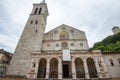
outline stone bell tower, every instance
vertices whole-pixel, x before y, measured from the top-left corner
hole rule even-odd
[[[30,64],[31,53],[35,51],[39,51],[40,52],[41,50],[43,38],[45,30],[46,24],[47,24],[46,21],[48,15],[49,15],[47,7],[47,5],[44,0],[42,2],[37,4],[33,4],[33,8],[31,13],[26,24],[22,34],[19,41],[15,51],[9,67],[7,73],[7,75],[14,75],[23,76],[27,76],[28,71]]]

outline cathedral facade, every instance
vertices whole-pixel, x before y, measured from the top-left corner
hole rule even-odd
[[[64,24],[63,24],[52,30],[46,33],[45,32],[47,16],[49,15],[47,5],[44,1],[38,4],[33,4],[33,9],[30,15],[23,32],[17,46],[14,54],[7,72],[7,75],[12,75],[25,76],[28,78],[33,78],[52,79],[52,78],[59,79],[69,78],[74,79],[79,79],[77,78],[85,79],[98,78],[96,79],[102,78],[107,79],[105,78],[110,78],[110,76],[115,77],[120,77],[120,71],[119,73],[120,66],[120,62],[115,61],[117,66],[115,69],[111,68],[110,64],[114,64],[112,62],[113,58],[115,58],[115,60],[120,57],[119,53],[114,53],[116,54],[116,58],[114,54],[112,55],[114,56],[109,55],[109,53],[104,53],[104,54],[99,50],[90,50],[88,44],[86,36],[84,31],[79,30]],[[115,73],[111,73],[113,69],[117,71]],[[106,61],[110,61],[108,59],[112,59],[110,63]]]

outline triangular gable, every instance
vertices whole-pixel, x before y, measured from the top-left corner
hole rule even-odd
[[[74,30],[76,30],[80,32],[84,32],[83,33],[85,32],[78,29],[72,27],[65,24],[63,24],[59,26],[45,33],[46,34],[48,34],[58,29],[59,28],[64,26],[65,27],[70,28]]]

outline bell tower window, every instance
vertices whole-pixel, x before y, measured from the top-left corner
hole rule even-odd
[[[42,8],[39,8],[39,13],[37,14],[41,14]]]
[[[34,15],[35,14],[37,14],[38,8],[37,9],[36,7]]]
[[[38,24],[38,21],[36,21],[35,24]]]
[[[33,22],[34,21],[29,22],[32,24]]]

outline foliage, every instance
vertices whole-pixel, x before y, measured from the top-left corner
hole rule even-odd
[[[92,49],[95,50],[100,50],[104,52],[106,51],[111,52],[120,52],[120,33],[117,33],[117,34],[110,36],[107,37],[100,42],[95,43]]]

